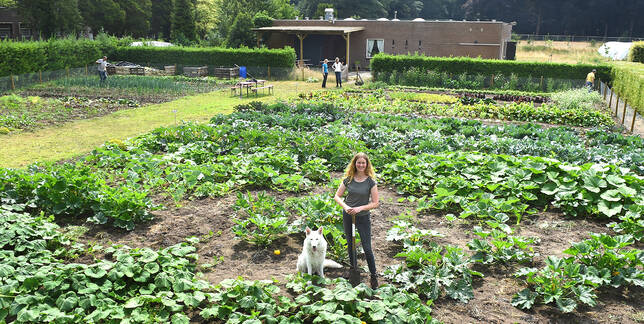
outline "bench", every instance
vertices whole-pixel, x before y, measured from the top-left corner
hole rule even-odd
[[[270,94],[273,93],[274,95],[273,86],[274,85],[266,85],[266,86],[251,88],[251,91],[253,91],[257,97],[258,93],[258,90],[263,89],[268,89],[268,93]]]

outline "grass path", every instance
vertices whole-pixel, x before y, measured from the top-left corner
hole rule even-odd
[[[218,113],[230,113],[236,105],[249,102],[254,100],[271,101],[282,99],[295,95],[300,92],[318,89],[321,84],[292,81],[271,82],[275,87],[275,95],[239,99],[231,96],[228,89],[197,95],[185,97],[174,101],[121,111],[108,115],[90,119],[73,121],[64,125],[46,128],[32,132],[26,132],[10,135],[0,136],[0,167],[23,167],[37,161],[53,161],[72,158],[89,152],[96,147],[111,139],[124,139],[148,132],[158,127],[171,125],[175,123],[175,109],[176,111],[176,122],[187,121],[205,122]]]

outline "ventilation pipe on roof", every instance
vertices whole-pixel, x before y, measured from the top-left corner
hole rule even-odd
[[[334,19],[334,15],[333,8],[325,8],[325,20],[330,21],[332,21]]]

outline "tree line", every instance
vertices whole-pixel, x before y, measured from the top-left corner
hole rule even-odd
[[[95,33],[102,31],[117,36],[149,37],[187,44],[218,45],[236,47],[242,45],[251,46],[255,45],[255,35],[250,28],[270,25],[272,19],[292,19],[296,17],[316,19],[324,14],[324,8],[334,8],[337,18],[385,18],[412,19],[420,17],[425,19],[484,20],[497,20],[517,23],[513,28],[514,33],[542,34],[644,37],[644,20],[639,17],[644,11],[644,0],[566,0],[407,0],[177,0],[0,0],[0,6],[16,7],[25,21],[31,24],[36,33],[45,38],[87,31]]]

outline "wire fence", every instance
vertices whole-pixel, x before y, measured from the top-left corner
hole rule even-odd
[[[644,119],[640,113],[639,115],[636,109],[628,105],[627,101],[620,97],[620,95],[612,89],[604,82],[600,82],[599,89],[601,96],[607,104],[617,122],[632,133],[644,136]]]
[[[545,41],[549,40],[554,41],[579,42],[592,42],[590,41],[603,42],[613,41],[622,42],[628,42],[639,41],[644,40],[644,38],[640,37],[618,37],[596,36],[586,36],[564,35],[546,35],[524,34],[517,34],[512,38],[522,40]]]
[[[214,77],[230,79],[235,79],[239,78],[239,69],[225,77],[220,72],[222,67],[214,65],[192,66],[177,64],[147,63],[139,67],[125,66],[108,67],[108,75],[134,75],[165,76],[182,75],[190,77]],[[83,76],[96,76],[97,81],[99,77],[97,69],[95,65],[86,65],[86,66],[53,71],[41,71],[30,73],[0,77],[0,93],[5,93],[52,81]],[[264,66],[250,66],[246,68],[246,78],[260,78],[268,80],[280,80],[295,79],[300,75],[295,68],[291,68]]]

